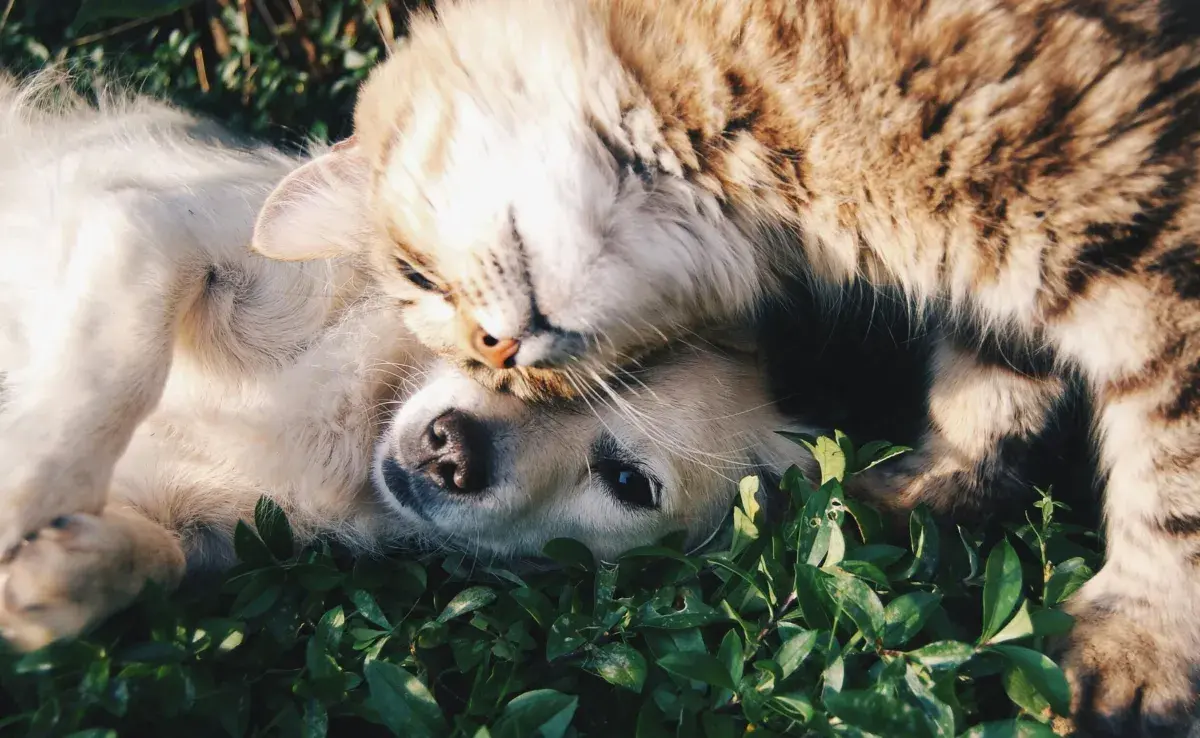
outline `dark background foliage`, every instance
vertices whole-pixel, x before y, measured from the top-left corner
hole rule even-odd
[[[420,0],[389,2],[382,0],[0,0],[5,3],[0,30],[0,61],[9,71],[20,72],[52,63],[65,64],[84,73],[119,82],[217,117],[237,130],[294,146],[310,135],[335,141],[348,133],[355,89],[372,65],[385,56],[390,40],[403,34],[410,10],[428,4]]]

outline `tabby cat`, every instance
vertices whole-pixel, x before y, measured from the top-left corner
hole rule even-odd
[[[892,504],[952,510],[985,491],[1005,446],[1036,435],[1063,391],[1062,370],[1080,371],[1095,396],[1107,487],[1107,565],[1069,603],[1077,622],[1061,659],[1073,684],[1075,723],[1088,735],[1133,735],[1181,729],[1195,706],[1194,672],[1200,664],[1200,181],[1200,49],[1193,10],[1156,0],[464,0],[417,18],[395,55],[371,75],[359,98],[354,139],[282,183],[259,220],[255,247],[271,257],[302,260],[358,241],[337,231],[374,233],[370,257],[421,339],[489,383],[528,396],[569,395],[612,379],[667,342],[746,315],[782,290],[782,277],[804,275],[833,292],[851,281],[900,287],[916,311],[932,310],[1045,354],[1045,372],[1017,373],[970,341],[946,340],[939,348],[931,398],[934,426],[917,461],[879,477],[876,492]],[[357,183],[350,191],[326,184],[344,178]]]

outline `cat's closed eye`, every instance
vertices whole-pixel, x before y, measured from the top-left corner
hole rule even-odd
[[[409,263],[400,257],[396,257],[395,262],[402,276],[415,286],[425,291],[436,292],[440,291],[439,287],[432,281],[422,274]]]

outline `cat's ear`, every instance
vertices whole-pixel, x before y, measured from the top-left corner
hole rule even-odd
[[[252,237],[252,249],[259,254],[275,260],[295,261],[331,258],[357,252],[365,246],[370,236],[366,197],[370,167],[356,141],[352,138],[339,143],[289,174],[268,197],[259,213]]]

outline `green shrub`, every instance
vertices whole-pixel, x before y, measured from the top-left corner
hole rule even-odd
[[[748,735],[945,736],[1054,735],[1048,722],[1067,708],[1069,691],[1061,671],[1042,653],[1047,637],[1067,630],[1071,620],[1054,607],[1087,580],[1098,559],[1089,534],[1055,520],[1061,505],[1045,493],[1022,524],[984,531],[938,525],[923,508],[912,513],[906,535],[889,535],[876,511],[843,495],[842,480],[899,450],[880,443],[856,449],[841,436],[808,442],[823,470],[817,487],[793,469],[782,480],[787,509],[781,521],[765,521],[755,501],[756,478],[745,479],[723,543],[706,553],[686,554],[672,541],[628,552],[616,563],[597,562],[580,543],[556,539],[544,551],[558,566],[512,570],[475,563],[458,554],[351,560],[322,545],[291,558],[291,535],[281,511],[264,499],[253,526],[238,527],[239,564],[218,587],[201,587],[171,600],[149,592],[140,605],[85,639],[1,662],[5,735],[317,736],[347,734],[417,736],[735,736]]]

